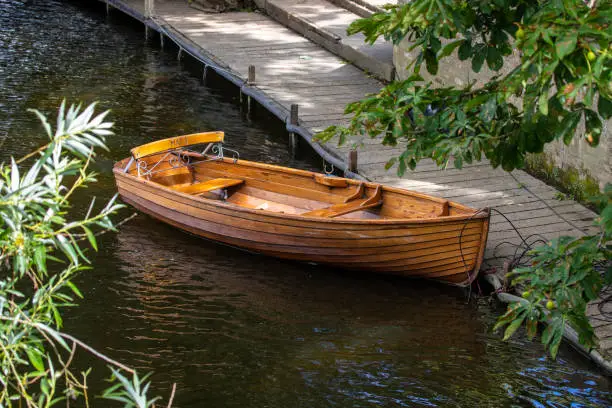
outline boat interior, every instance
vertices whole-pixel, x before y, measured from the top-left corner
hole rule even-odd
[[[244,208],[310,217],[361,219],[425,219],[474,214],[474,210],[443,199],[372,183],[277,166],[229,158],[218,154],[208,154],[206,150],[199,152],[180,146],[159,153],[148,151],[144,152],[132,151],[133,158],[120,161],[116,166],[122,171],[158,184],[177,192],[209,200],[217,200]]]

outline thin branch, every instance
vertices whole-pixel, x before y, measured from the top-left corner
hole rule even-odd
[[[137,213],[133,213],[133,214],[125,218],[119,222],[114,225],[115,229],[128,222],[134,218],[139,214]],[[79,238],[78,241],[82,241],[86,239],[87,238],[87,234],[81,233],[73,233],[72,235],[78,238]],[[108,232],[113,230],[106,228],[94,234],[97,237],[107,233]]]
[[[68,334],[56,331],[42,324],[37,323],[33,325],[39,329],[53,335],[54,334],[58,335],[78,345],[82,348],[99,358],[128,372],[135,375],[136,371],[128,367],[123,364],[116,361],[97,351],[85,343],[74,337]]]
[[[82,371],[83,379],[83,395],[85,400],[86,406],[86,408],[89,408],[89,401],[87,391],[88,390],[87,383],[87,375],[83,372]]]
[[[19,164],[38,153],[42,152],[44,150],[51,145],[51,142],[42,146],[35,150],[20,158],[14,163]]]
[[[30,321],[17,318],[13,318],[6,316],[0,316],[0,320],[9,321],[16,323],[22,323],[34,327],[43,333],[47,333],[54,337],[59,336],[70,341],[78,345],[92,354],[105,361],[132,374],[136,374],[136,371],[116,361],[97,351],[90,346],[76,338],[68,334],[57,331],[52,329],[47,326],[40,323],[34,323]],[[1,342],[0,346],[4,348]]]
[[[87,176],[85,172],[89,166],[92,158],[94,154],[94,149],[92,146],[88,155],[86,161],[81,168],[79,177],[73,184],[70,189],[62,198],[58,204],[61,205],[71,196],[73,192],[83,184],[86,177]]]
[[[37,405],[32,401],[32,397],[28,394],[24,386],[13,362],[10,357],[10,355],[8,351],[2,342],[0,342],[0,347],[3,349],[4,353],[8,358],[8,363],[13,374],[21,391],[21,394],[25,399],[28,407],[37,407]]]
[[[171,393],[167,407],[167,408],[171,408],[175,394],[176,390],[176,383],[173,383],[172,391]]]
[[[68,368],[71,364],[75,354],[76,350],[76,343],[73,343],[73,346],[70,354],[68,359],[66,363],[63,363],[62,361],[63,367],[64,367],[66,372],[68,371]]]

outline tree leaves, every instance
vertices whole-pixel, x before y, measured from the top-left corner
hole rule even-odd
[[[487,102],[481,105],[481,110],[480,117],[485,124],[493,120],[495,116],[497,108],[497,101],[495,96],[485,95],[488,96]]]
[[[466,42],[465,40],[457,40],[449,43],[442,48],[442,51],[438,54],[437,59],[441,59],[448,56],[452,54],[455,49]]]
[[[37,374],[40,374],[44,373],[45,369],[41,356],[41,351],[37,348],[34,347],[26,349],[26,352],[29,360],[33,366],[38,372]]]
[[[560,124],[557,133],[557,138],[560,138],[567,145],[569,145],[574,135],[575,130],[580,120],[581,115],[581,111],[574,111],[568,113]]]
[[[401,175],[423,158],[432,158],[440,166],[447,166],[453,159],[456,166],[486,157],[492,165],[509,171],[524,166],[526,153],[541,152],[546,144],[555,139],[570,144],[583,117],[585,125],[584,139],[592,146],[597,146],[601,137],[603,121],[612,117],[612,101],[610,93],[612,33],[609,29],[612,6],[609,2],[599,2],[592,9],[579,0],[525,2],[521,0],[498,0],[486,2],[465,2],[413,0],[401,6],[393,6],[385,13],[375,15],[352,26],[354,32],[363,32],[370,43],[381,35],[397,43],[406,38],[412,41],[412,48],[420,51],[414,64],[416,73],[424,62],[429,73],[435,76],[440,72],[439,60],[451,56],[456,49],[459,60],[468,61],[473,73],[480,73],[485,62],[490,70],[500,72],[493,77],[464,86],[439,86],[440,77],[428,82],[416,77],[391,83],[378,94],[350,105],[353,116],[348,127],[332,130],[343,139],[356,135],[381,139],[385,145],[402,145],[404,149],[400,156],[387,162],[386,169],[395,165]],[[542,339],[552,354],[556,356],[566,321],[576,325],[582,340],[588,343],[592,338],[588,323],[584,321],[584,302],[593,296],[599,285],[592,264],[611,257],[608,243],[612,226],[612,210],[607,200],[597,225],[601,231],[599,236],[591,237],[599,246],[588,239],[562,239],[533,251],[535,263],[515,275],[535,293],[526,305],[519,305],[502,319],[508,337],[521,325],[514,320],[520,317],[532,336],[540,322],[545,321],[550,324]],[[514,48],[520,61],[504,59]],[[550,300],[556,309],[550,313],[542,306]],[[471,79],[483,79],[481,75],[471,75]],[[514,65],[502,71],[504,63]],[[443,47],[441,38],[450,41]],[[606,279],[612,280],[612,270]]]
[[[78,265],[89,262],[80,243],[86,237],[93,248],[97,249],[93,228],[114,229],[110,216],[120,208],[113,197],[101,210],[94,210],[94,200],[85,216],[79,217],[71,216],[72,221],[67,221],[71,194],[96,179],[87,167],[95,155],[94,148],[104,148],[104,138],[111,134],[111,123],[104,121],[106,113],[94,116],[95,104],[84,108],[74,105],[67,107],[63,101],[57,115],[57,129],[53,131],[45,116],[37,111],[32,111],[39,117],[50,139],[49,143],[16,161],[12,157],[9,165],[0,164],[0,251],[2,257],[0,264],[0,323],[3,339],[12,342],[8,347],[3,347],[2,380],[5,390],[12,391],[0,394],[0,406],[11,406],[25,401],[30,406],[52,406],[68,395],[72,398],[83,394],[86,385],[79,383],[70,366],[77,345],[86,346],[59,330],[62,325],[61,308],[73,305],[74,296],[82,298],[82,294],[71,279],[84,268]],[[149,384],[141,384],[136,376],[127,395],[134,406],[151,407],[154,401],[145,397]],[[48,262],[62,264],[53,268],[53,273],[49,273]],[[14,290],[15,287],[26,288],[28,296]],[[25,172],[24,167],[32,161],[31,167]],[[102,355],[106,362],[114,361]],[[13,265],[14,274],[7,270]]]
[[[461,44],[461,45],[458,50],[458,56],[461,61],[463,61],[471,57],[472,55],[472,48],[471,41],[466,39]]]
[[[515,270],[509,275],[514,285],[523,284],[528,297],[524,302],[531,305],[528,310],[528,316],[548,324],[542,335],[542,342],[549,350],[552,357],[556,356],[567,323],[570,322],[580,335],[580,341],[588,347],[595,344],[594,332],[585,313],[587,304],[598,296],[603,283],[599,270],[595,267],[611,257],[610,250],[605,247],[612,237],[612,229],[605,226],[602,219],[598,223],[601,232],[599,236],[573,237],[562,237],[531,250],[532,264]],[[507,313],[498,320],[497,328],[514,323],[519,316],[516,306],[509,306]],[[598,201],[608,209],[612,209],[608,201],[612,199],[612,186],[609,186],[609,197],[598,197]],[[528,319],[528,331],[530,323]]]
[[[548,346],[550,354],[553,359],[556,358],[558,351],[563,335],[565,327],[565,320],[561,317],[554,317],[544,331],[542,335],[542,343],[546,346]]]
[[[562,59],[564,58],[575,50],[577,42],[577,35],[573,32],[569,32],[564,35],[557,38],[555,42],[555,50],[558,58]]]
[[[522,313],[517,316],[507,327],[504,333],[503,341],[504,340],[508,340],[522,324],[525,319],[525,313]]]
[[[599,113],[603,118],[605,120],[609,120],[612,115],[612,100],[600,94],[597,108]]]
[[[488,67],[493,71],[497,71],[501,69],[503,65],[503,58],[500,51],[494,47],[487,47],[487,54],[486,59]]]
[[[426,63],[426,67],[428,72],[433,75],[436,75],[438,71],[438,60],[435,53],[432,49],[427,49],[424,54],[424,58]]]
[[[485,46],[481,45],[476,48],[475,48],[473,57],[472,62],[472,70],[477,73],[480,72],[481,69],[487,55],[487,47]]]
[[[602,131],[602,121],[597,113],[590,109],[585,109],[584,111],[586,134],[585,132],[585,137],[588,143],[592,146],[598,146],[599,142]]]

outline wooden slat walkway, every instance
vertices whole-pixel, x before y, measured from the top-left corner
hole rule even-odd
[[[300,124],[308,128],[313,134],[331,125],[347,124],[347,119],[343,113],[345,104],[362,98],[367,94],[376,92],[384,85],[360,70],[260,13],[244,12],[209,14],[193,9],[183,0],[155,0],[155,15],[182,35],[183,39],[226,68],[246,81],[249,65],[256,65],[257,88],[288,113],[291,104],[300,104]],[[401,150],[382,146],[377,141],[365,140],[359,150],[359,173],[372,180],[454,200],[473,207],[493,207],[504,213],[524,237],[549,239],[564,235],[580,236],[593,231],[592,222],[596,214],[572,200],[559,200],[559,191],[522,171],[515,171],[510,174],[499,169],[492,169],[488,163],[473,164],[461,169],[439,170],[433,162],[424,162],[400,179],[392,171],[384,171],[384,164],[391,156],[399,154]],[[512,225],[498,214],[494,212],[485,257],[485,268],[500,267],[505,257],[512,255],[521,241]],[[609,360],[612,356],[612,322],[604,320],[596,307],[590,307],[596,332],[601,341],[602,353]],[[144,13],[144,0],[101,0],[128,7],[133,17]],[[350,147],[329,144],[326,148],[342,158],[346,158]]]

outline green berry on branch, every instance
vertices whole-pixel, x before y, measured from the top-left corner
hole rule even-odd
[[[593,51],[589,51],[587,54],[587,57],[588,61],[592,62],[593,61],[596,59],[596,55]]]

